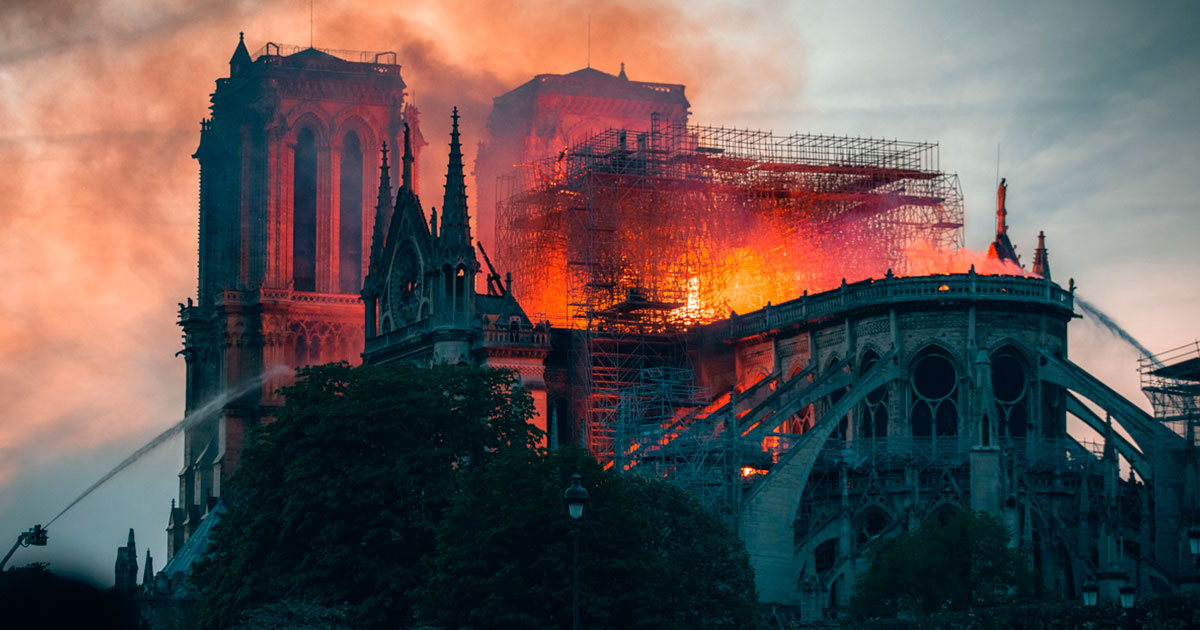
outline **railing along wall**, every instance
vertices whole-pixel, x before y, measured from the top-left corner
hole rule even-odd
[[[733,339],[753,336],[776,328],[870,306],[933,301],[1015,302],[1043,304],[1073,312],[1073,293],[1048,280],[1035,277],[983,275],[972,272],[964,274],[904,277],[892,276],[843,285],[837,289],[802,297],[777,305],[772,305],[745,315],[737,315],[711,326],[719,336]]]

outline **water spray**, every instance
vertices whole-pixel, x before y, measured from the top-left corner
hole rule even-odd
[[[1076,294],[1074,298],[1074,302],[1082,312],[1096,321],[1115,335],[1135,348],[1158,368],[1164,367],[1162,363],[1142,344],[1122,327],[1100,310]]]
[[[228,403],[248,393],[270,377],[290,372],[290,368],[280,365],[274,367],[236,389],[227,391],[188,415],[152,439],[116,466],[94,483],[46,524],[46,528],[99,487],[135,462],[148,452],[154,449],[181,431],[191,427],[210,417]]]

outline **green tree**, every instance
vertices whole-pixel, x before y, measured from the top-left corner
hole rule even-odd
[[[532,630],[571,627],[571,528],[579,527],[581,624],[590,629],[754,628],[758,622],[753,576],[744,547],[723,522],[669,483],[607,473],[583,449],[563,448],[550,452],[509,452],[495,459],[486,471],[470,474],[442,526],[423,600],[427,619],[439,627],[464,629],[523,628]],[[561,498],[573,472],[581,473],[590,498],[583,518],[574,522],[567,515]]]
[[[201,625],[214,628],[233,626],[245,611],[287,600],[303,600],[325,605],[350,604],[353,626],[396,627],[411,623],[415,590],[425,579],[422,560],[433,551],[439,522],[456,491],[461,473],[479,467],[500,451],[530,449],[539,437],[527,420],[533,415],[532,400],[508,372],[456,365],[420,368],[409,365],[351,367],[343,363],[301,369],[296,384],[283,390],[287,401],[277,420],[260,428],[226,494],[226,509],[213,531],[209,555],[194,567],[193,580],[199,591]]]
[[[1010,533],[999,519],[985,513],[962,509],[941,518],[927,519],[916,531],[878,543],[867,572],[856,581],[850,612],[854,618],[909,616],[924,616],[943,611],[956,611],[1010,603],[1019,598],[1033,595],[1034,581],[1026,561],[1019,551],[1008,546]]]

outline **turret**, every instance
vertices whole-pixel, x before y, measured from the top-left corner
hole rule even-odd
[[[1037,249],[1035,251],[1032,269],[1033,273],[1047,280],[1051,280],[1051,275],[1050,266],[1048,260],[1048,253],[1045,247],[1045,239],[1044,232],[1039,232]]]
[[[115,589],[119,592],[132,593],[137,584],[138,565],[134,532],[131,527],[128,537],[127,546],[118,548],[115,566]]]
[[[253,62],[244,43],[244,33],[239,32],[239,42],[230,60],[230,77],[234,76],[244,69],[249,67]]]

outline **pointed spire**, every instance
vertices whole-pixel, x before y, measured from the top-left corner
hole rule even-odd
[[[253,62],[244,43],[244,33],[239,32],[239,42],[230,60],[230,77],[234,76],[244,68],[248,67]]]
[[[1032,272],[1045,279],[1050,280],[1051,276],[1050,266],[1048,260],[1048,253],[1045,246],[1045,238],[1044,231],[1040,231],[1038,237],[1038,245],[1034,256]]]
[[[376,209],[372,233],[370,260],[368,271],[369,276],[381,263],[380,258],[383,254],[384,242],[390,220],[392,202],[387,142],[383,142],[381,148],[382,156]]]
[[[142,581],[143,587],[147,589],[151,588],[154,582],[153,561],[149,548],[146,551],[146,556]]]
[[[471,238],[466,200],[464,169],[458,126],[459,115],[456,106],[452,114],[452,124],[450,150],[442,212],[442,246],[449,248],[465,248],[466,255],[474,259],[474,250],[471,244]]]
[[[392,201],[391,197],[390,176],[390,169],[388,161],[388,151],[387,142],[383,141],[381,148],[381,156],[380,177],[377,206],[391,206]]]
[[[412,182],[412,167],[414,160],[411,145],[411,133],[409,124],[405,121],[404,126],[404,152],[402,158],[402,187],[411,190],[413,185]]]
[[[625,80],[628,80],[625,70],[625,63],[621,62],[620,68],[620,72],[618,78]]]

